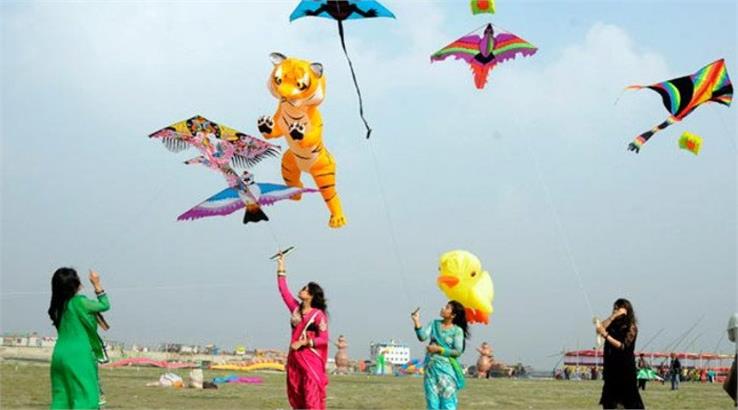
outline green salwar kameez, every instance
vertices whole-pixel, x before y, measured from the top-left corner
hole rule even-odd
[[[103,349],[102,342],[97,333],[97,325],[96,314],[107,310],[111,307],[108,298],[105,294],[101,294],[96,301],[81,295],[77,295],[70,299],[63,313],[59,326],[56,342],[51,361],[51,371],[52,409],[95,409],[99,407],[98,359],[103,357]]]

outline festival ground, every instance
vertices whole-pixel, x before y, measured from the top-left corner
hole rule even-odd
[[[279,373],[248,373],[263,378],[262,385],[222,385],[216,390],[177,389],[145,386],[147,382],[157,381],[163,370],[150,368],[102,369],[102,380],[108,403],[107,408],[191,408],[195,409],[232,408],[255,408],[266,409],[289,408],[284,390],[284,375]],[[468,379],[468,387],[461,391],[459,398],[462,408],[596,408],[602,384],[598,381],[525,380],[503,379],[477,380]],[[424,409],[422,379],[413,377],[332,376],[328,390],[327,408],[356,409],[360,408],[413,409]],[[0,366],[1,373],[0,408],[48,408],[50,398],[48,365],[23,362],[3,362]],[[731,408],[731,402],[719,384],[683,383],[678,392],[671,392],[668,384],[650,383],[642,395],[647,408],[692,409]],[[231,374],[226,371],[213,371],[205,370],[205,379]],[[174,371],[186,379],[187,371]]]

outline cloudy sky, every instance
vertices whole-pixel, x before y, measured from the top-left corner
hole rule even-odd
[[[723,333],[729,315],[736,310],[736,109],[709,104],[653,138],[638,156],[624,150],[633,137],[667,118],[659,96],[650,90],[622,92],[628,84],[648,84],[691,73],[716,59],[725,58],[730,75],[736,79],[736,4],[732,1],[499,1],[493,22],[540,47],[536,56],[509,61],[493,69],[486,90],[475,90],[469,69],[460,61],[429,64],[429,54],[491,19],[470,14],[465,1],[383,1],[398,17],[346,23],[347,43],[363,90],[366,115],[375,130],[371,141],[364,140],[353,86],[334,23],[323,18],[287,21],[296,1],[162,2],[2,2],[2,168],[1,331],[54,332],[47,315],[50,275],[59,266],[99,269],[112,300],[110,339],[139,343],[175,342],[281,348],[288,344],[288,317],[276,290],[273,264],[267,259],[279,246],[296,245],[287,265],[293,290],[312,279],[328,292],[332,334],[348,336],[353,357],[367,357],[369,342],[393,338],[411,344],[414,358],[422,355],[407,314],[420,305],[424,321],[435,316],[446,300],[435,284],[438,255],[450,249],[467,249],[478,255],[491,273],[497,291],[491,326],[472,328],[472,344],[491,341],[500,360],[552,367],[560,350],[593,346],[592,315],[605,316],[618,296],[631,299],[640,321],[640,347],[664,350],[694,324],[696,329],[677,346],[694,351],[732,350]],[[238,215],[184,223],[174,221],[182,211],[223,188],[222,177],[205,169],[181,164],[195,153],[171,154],[148,133],[196,114],[256,135],[256,119],[277,106],[265,86],[271,67],[267,54],[276,51],[325,64],[328,96],[322,105],[325,143],[338,162],[338,187],[349,222],[341,231],[327,228],[328,213],[318,195],[268,208],[270,223],[242,226]],[[677,148],[677,138],[685,130],[705,138],[698,158]],[[278,159],[261,162],[253,171],[260,181],[280,182]]]

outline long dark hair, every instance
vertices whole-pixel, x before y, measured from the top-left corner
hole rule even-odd
[[[465,341],[470,337],[470,333],[467,322],[465,308],[460,302],[452,300],[448,302],[448,305],[451,306],[453,315],[452,323],[459,327],[463,330],[464,338],[464,350],[465,348]]]
[[[59,329],[62,316],[68,302],[79,290],[81,283],[77,272],[73,268],[63,267],[56,270],[52,277],[51,284],[52,290],[52,294],[48,313],[52,321],[55,328]]]
[[[623,321],[623,327],[627,327],[629,328],[634,325],[637,325],[637,319],[635,315],[633,307],[630,301],[624,298],[620,298],[615,301],[613,306],[616,310],[622,308],[626,309],[627,314],[618,318]]]
[[[620,333],[625,336],[623,343],[628,346],[634,346],[634,344],[638,334],[637,321],[632,304],[627,299],[621,298],[616,300],[613,306],[616,309],[624,308],[626,310],[626,314],[615,319],[611,325],[619,330]]]
[[[312,296],[311,307],[318,309],[322,311],[327,315],[327,305],[325,297],[324,292],[321,286],[314,282],[310,282],[306,285],[308,293]]]

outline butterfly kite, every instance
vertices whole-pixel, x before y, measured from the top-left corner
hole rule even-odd
[[[431,57],[431,62],[440,61],[452,56],[456,59],[465,61],[470,67],[473,73],[476,88],[483,89],[487,82],[489,72],[498,64],[513,59],[518,55],[529,56],[536,54],[537,48],[523,39],[511,33],[501,30],[490,23],[486,25],[481,34],[477,34],[481,29],[458,39],[435,53]]]
[[[233,167],[248,168],[266,158],[276,156],[279,147],[225,126],[213,122],[201,116],[195,116],[189,119],[175,123],[149,135],[150,138],[158,138],[171,152],[180,152],[190,147],[196,148],[202,154],[184,162],[187,164],[201,164],[222,174],[229,187],[179,216],[178,220],[196,219],[209,216],[226,215],[245,208],[243,223],[254,222],[269,219],[261,209],[261,205],[270,205],[277,201],[289,198],[302,192],[311,192],[315,190],[295,188],[274,184],[258,184],[254,182],[252,173],[246,171],[240,177]]]
[[[362,97],[351,60],[348,55],[345,43],[343,24],[345,20],[381,17],[395,18],[394,14],[378,2],[373,0],[358,0],[354,1],[342,0],[302,0],[290,16],[291,22],[297,19],[308,16],[328,18],[336,20],[338,24],[338,28],[341,45],[349,65],[359,101],[359,108],[360,116],[365,126],[367,132],[366,137],[368,139],[372,131],[364,117]]]
[[[495,4],[494,0],[471,0],[470,3],[471,10],[474,15],[485,13],[491,14],[495,14]]]
[[[644,88],[649,88],[661,94],[664,106],[671,115],[663,122],[652,129],[637,136],[628,146],[628,150],[638,153],[644,144],[657,132],[683,119],[699,106],[708,102],[715,102],[727,106],[731,105],[733,93],[733,88],[726,69],[724,60],[720,59],[704,67],[693,74],[646,86],[638,85],[629,86],[625,90],[636,90]]]

